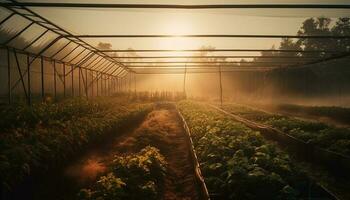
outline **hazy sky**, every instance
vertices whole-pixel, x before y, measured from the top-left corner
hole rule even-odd
[[[333,17],[346,16],[350,17],[350,11],[340,10],[274,9],[261,9],[263,10],[249,9],[245,10],[239,9],[193,10],[149,9],[110,9],[48,8],[32,8],[36,11],[59,25],[76,34],[295,34],[305,19],[314,16],[322,16]],[[132,48],[136,49],[147,48],[164,48],[168,49],[185,48],[198,48],[204,45],[214,46],[217,48],[270,48],[273,44],[278,45],[279,40],[263,39],[242,39],[198,38],[146,39],[119,39],[101,38],[97,40],[87,40],[95,45],[100,41],[112,43],[114,49]],[[349,0],[327,0],[287,1],[283,0],[275,1],[254,1],[250,0],[240,1],[219,0],[213,1],[206,0],[196,1],[175,0],[169,1],[143,1],[139,0],[107,1],[79,1],[64,1],[67,2],[85,2],[130,3],[197,4],[223,4],[246,3],[339,3],[350,3]]]

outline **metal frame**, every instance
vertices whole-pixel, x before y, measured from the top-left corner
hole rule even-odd
[[[96,3],[57,3],[35,2],[16,2],[12,1],[11,3],[0,3],[1,6],[19,6],[42,7],[48,7],[81,8],[133,8],[162,9],[251,9],[255,8],[262,9],[268,8],[269,9],[350,9],[350,5],[346,4],[224,4],[198,5],[168,4],[118,4]]]
[[[350,56],[350,52],[344,52],[333,50],[318,50],[312,51],[288,49],[287,50],[271,49],[174,49],[102,50],[98,49],[83,40],[85,38],[171,38],[177,37],[194,38],[287,38],[338,39],[350,39],[350,36],[298,35],[241,35],[223,34],[211,35],[205,34],[189,35],[75,35],[69,32],[33,11],[29,7],[87,8],[96,8],[101,9],[105,8],[148,9],[255,9],[350,9],[350,4],[231,4],[197,5],[153,4],[142,4],[66,3],[20,2],[13,0],[9,0],[5,2],[0,2],[0,6],[8,10],[11,13],[0,22],[0,27],[6,23],[15,16],[19,16],[29,23],[26,25],[0,45],[7,52],[8,80],[8,100],[11,104],[13,96],[12,91],[21,83],[28,104],[32,103],[31,76],[31,67],[36,60],[40,58],[41,82],[41,99],[46,100],[44,71],[47,67],[45,61],[53,62],[54,97],[57,98],[57,76],[63,84],[63,96],[66,97],[66,77],[71,74],[72,96],[74,96],[74,70],[78,69],[78,95],[89,97],[89,89],[91,88],[91,97],[95,94],[94,89],[96,85],[96,95],[111,95],[111,89],[119,91],[131,91],[132,73],[134,78],[136,92],[136,74],[184,74],[184,92],[187,73],[220,73],[220,87],[222,92],[221,73],[236,71],[264,71],[282,67],[287,68],[303,67],[331,60],[343,58]],[[217,55],[195,56],[161,56],[166,52],[206,52],[210,53],[221,52],[280,52],[304,54],[310,53],[310,56],[271,56],[231,55],[221,56]],[[20,48],[11,47],[11,42],[15,40],[34,25],[37,25],[44,30]],[[231,59],[236,58],[240,59],[247,58],[251,59],[262,58],[293,58],[293,61],[287,61],[279,60],[272,62],[249,61],[245,62],[232,60],[228,61],[198,61],[189,59],[210,59],[212,58]],[[30,52],[29,49],[51,32],[57,36],[52,39],[36,53]],[[111,56],[112,52],[151,52],[158,54],[155,56]],[[14,54],[16,68],[20,77],[16,80],[11,80],[11,54]],[[183,61],[134,61],[133,59],[175,59],[188,59]],[[26,59],[26,68],[21,68],[18,55],[24,55]],[[62,64],[63,75],[58,74],[56,64]],[[53,45],[60,45],[51,55],[46,55],[49,50],[53,50]],[[311,53],[322,53],[322,57],[315,57]],[[146,72],[137,72],[136,69],[148,70]],[[81,93],[81,80],[85,91]],[[148,65],[129,65],[131,64],[150,64]],[[259,67],[253,64],[265,64]],[[27,84],[23,79],[27,75]],[[132,59],[131,61],[125,61],[121,59]],[[66,67],[70,68],[67,73]]]
[[[15,16],[19,16],[28,23],[15,34],[11,36],[4,42],[0,44],[0,49],[5,49],[8,55],[7,61],[8,71],[8,102],[11,103],[13,98],[12,91],[21,83],[26,100],[29,105],[32,101],[31,80],[31,67],[36,59],[40,59],[41,97],[44,101],[46,97],[45,88],[45,69],[49,66],[44,66],[44,62],[47,61],[53,63],[54,92],[53,97],[57,100],[57,73],[56,64],[63,64],[64,77],[58,76],[63,81],[63,96],[66,96],[66,76],[73,72],[75,68],[84,69],[91,72],[99,72],[100,70],[95,68],[97,67],[91,64],[100,57],[100,61],[104,60],[109,66],[126,71],[129,73],[133,71],[105,53],[100,51],[94,47],[82,40],[73,36],[70,33],[24,6],[4,5],[4,3],[0,3],[0,6],[9,11],[11,13],[0,22],[0,26],[5,24]],[[11,42],[22,36],[22,34],[35,25],[37,25],[44,30],[41,32],[30,41],[19,48],[11,47]],[[40,49],[39,53],[35,53],[28,51],[31,47],[35,47],[35,43],[44,38],[49,33],[53,33],[59,36],[49,41],[48,44]],[[15,60],[16,68],[20,77],[16,80],[11,80],[11,54],[13,54]],[[50,56],[44,55],[55,43],[60,45],[59,49]],[[26,68],[21,68],[18,55],[23,55],[27,57],[26,62]],[[117,74],[109,73],[106,71],[100,71],[107,77],[118,76]],[[69,50],[69,53],[60,58],[56,58],[57,54]],[[62,39],[68,40],[63,46],[58,43]],[[72,74],[72,91],[74,88],[74,74]],[[70,55],[74,56],[68,61],[63,60]],[[68,49],[70,44],[74,44],[76,46],[72,49]],[[66,67],[71,67],[71,70],[66,74]],[[27,83],[24,82],[24,76],[27,76]],[[77,53],[74,52],[79,48],[82,49]],[[15,1],[11,1],[13,4],[18,3]],[[90,64],[86,65],[87,61]],[[32,13],[29,15],[26,13]]]

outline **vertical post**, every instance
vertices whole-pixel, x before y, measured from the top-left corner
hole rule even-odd
[[[127,83],[128,85],[127,74],[124,79],[124,91],[127,92],[127,85],[128,87]]]
[[[104,93],[103,88],[104,90],[103,83],[103,75],[101,72],[100,79],[101,80],[100,87],[101,87],[100,90],[101,92],[100,93],[102,97]]]
[[[8,73],[8,102],[10,105],[12,98],[11,82],[11,68],[10,63],[11,65],[10,60],[10,51],[8,47],[7,49],[7,57]]]
[[[109,87],[108,89],[109,83],[109,77],[107,74],[105,82],[105,96],[109,96],[109,90],[108,92]]]
[[[71,77],[72,75],[71,82],[71,87],[72,97],[74,97],[74,67],[75,66],[71,65]]]
[[[131,73],[129,73],[129,87],[128,92],[130,95],[131,91]]]
[[[27,101],[28,105],[31,105],[31,86],[30,71],[30,65],[29,56],[27,53],[27,81],[28,93],[28,97]]]
[[[86,97],[88,100],[88,76],[87,69],[85,69],[85,78],[86,76],[85,81],[85,85]]]
[[[105,76],[104,79],[104,96],[107,96],[107,81],[108,79],[107,78],[109,77]]]
[[[98,72],[96,72],[96,83],[97,93],[97,97],[99,94],[99,79]]]
[[[101,72],[100,78],[101,82],[100,83],[100,94],[102,97],[104,93],[103,92],[103,75]]]
[[[44,60],[42,56],[41,58],[41,92],[42,100],[45,100],[45,96],[44,85]]]
[[[101,96],[105,95],[104,94],[104,87],[103,83],[104,85],[103,80],[103,75],[101,72],[101,85],[100,83],[101,87]]]
[[[185,65],[184,77],[183,82],[183,94],[186,99],[186,82],[187,68],[187,62]]]
[[[108,96],[108,86],[109,76],[106,76],[105,79],[105,96]]]
[[[137,86],[136,83],[137,85],[136,80],[136,73],[134,73],[134,87],[135,97],[137,93]]]
[[[66,96],[66,78],[65,67],[65,63],[63,63],[62,67],[63,65],[63,87],[64,99]]]
[[[106,96],[110,95],[108,93],[108,87],[109,77],[107,74],[105,81],[105,96]]]
[[[57,88],[56,75],[57,77],[56,70],[56,62],[57,61],[53,60],[54,75],[54,98],[56,102],[57,100]]]
[[[115,76],[113,79],[113,93],[115,93]]]
[[[95,96],[94,95],[94,84],[93,80],[94,82],[93,71],[90,70],[91,76],[91,84],[90,82],[91,86],[91,97]]]
[[[81,69],[82,68],[78,67],[78,83],[79,81],[78,86],[78,91],[79,89],[78,94],[78,96],[81,97],[81,82],[80,84],[81,80]]]
[[[116,78],[117,89],[117,93],[121,92],[120,91],[119,77]]]
[[[121,80],[121,91],[124,92],[125,86],[125,77],[122,77]]]
[[[111,95],[110,88],[110,78],[111,78],[108,74],[107,78],[108,76],[107,83],[107,95],[110,96]]]
[[[222,74],[221,70],[221,66],[219,66],[219,77],[220,81],[219,79],[220,83],[220,104],[222,107],[223,102],[222,87],[222,76],[221,72]]]
[[[109,76],[108,85],[108,86],[109,95],[110,97],[113,91],[112,90],[112,78],[113,77]]]

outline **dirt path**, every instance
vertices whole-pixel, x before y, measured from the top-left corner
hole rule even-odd
[[[181,121],[175,109],[167,107],[157,109],[148,114],[148,115],[138,128],[113,139],[110,143],[98,148],[92,150],[88,152],[80,159],[73,163],[64,170],[64,175],[70,179],[74,180],[77,185],[82,186],[86,185],[94,181],[99,175],[104,173],[108,168],[109,163],[113,160],[114,155],[126,154],[136,152],[149,145],[159,148],[161,153],[165,156],[167,163],[167,174],[165,179],[163,197],[164,200],[183,200],[198,199],[193,168],[190,155],[190,151],[185,133],[182,127]]]

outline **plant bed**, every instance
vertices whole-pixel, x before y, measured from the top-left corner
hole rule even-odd
[[[129,110],[124,108],[129,106],[125,103],[122,109],[117,109],[117,105],[107,103],[100,100],[88,101],[80,99],[74,99],[58,103],[44,103],[33,105],[32,107],[22,106],[10,107],[6,108],[1,112],[6,112],[11,110],[12,115],[2,119],[0,123],[4,124],[8,121],[16,121],[15,123],[2,127],[0,136],[1,138],[0,150],[1,154],[0,160],[2,191],[2,196],[6,199],[6,195],[23,181],[23,179],[32,175],[46,171],[50,168],[58,168],[70,158],[75,155],[87,146],[92,141],[103,136],[110,129],[122,126],[127,120],[144,113],[150,108],[150,105],[130,105]]]
[[[117,139],[107,152],[101,154],[104,158],[102,160],[107,169],[94,183],[82,190],[78,195],[80,199],[95,199],[103,195],[110,195],[109,191],[102,191],[99,182],[103,179],[109,178],[116,183],[115,179],[120,179],[125,184],[119,184],[119,188],[117,196],[113,196],[114,199],[199,199],[199,192],[196,185],[194,169],[191,161],[190,148],[188,144],[188,140],[182,126],[178,113],[173,105],[159,104],[145,119],[135,130]],[[151,149],[153,155],[157,155],[150,158],[146,156],[148,150],[144,149]],[[155,170],[150,169],[149,165],[153,166],[153,163],[159,163],[155,166],[163,165]]]
[[[314,198],[334,199],[334,197],[319,186],[313,181],[306,177],[306,173],[293,162],[286,153],[278,149],[275,144],[269,142],[262,137],[259,132],[254,131],[240,123],[234,122],[228,117],[213,108],[208,108],[207,105],[186,101],[178,103],[179,109],[185,118],[190,128],[195,148],[207,186],[213,198],[222,199],[301,199],[306,198],[310,195]],[[310,189],[311,185],[315,186]]]
[[[309,144],[311,144],[327,150],[333,152],[349,157],[350,153],[350,129],[346,128],[339,128],[329,125],[323,123],[306,121],[286,116],[268,113],[250,108],[233,104],[225,104],[222,108],[224,110],[244,118],[250,120],[264,124],[276,128]]]

